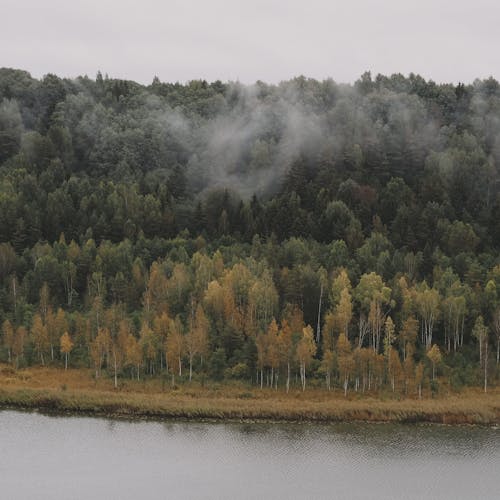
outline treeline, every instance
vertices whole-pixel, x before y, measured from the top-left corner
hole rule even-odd
[[[102,77],[68,80],[49,75],[38,81],[23,71],[0,68],[0,241],[10,242],[19,253],[41,241],[55,242],[62,233],[80,243],[88,239],[118,241],[153,237],[172,238],[187,228],[192,236],[202,233],[209,239],[229,235],[240,241],[251,242],[254,235],[287,239],[293,236],[315,239],[323,243],[342,238],[353,252],[379,224],[394,247],[424,252],[426,259],[438,248],[450,257],[461,252],[493,252],[500,244],[498,162],[500,158],[500,88],[493,78],[469,85],[439,85],[415,75],[372,78],[368,73],[352,86],[299,78],[273,86],[259,82],[251,87],[232,83],[194,81],[185,85],[161,83],[156,78],[150,86]]]
[[[163,83],[156,78],[147,86],[100,75],[67,80],[49,74],[39,81],[23,71],[4,68],[0,70],[0,318],[3,334],[0,358],[19,367],[41,362],[91,367],[119,378],[165,375],[186,378],[240,379],[275,387],[313,383],[359,390],[388,389],[413,395],[422,386],[437,389],[439,380],[453,387],[493,383],[498,379],[500,283],[500,203],[498,163],[500,159],[500,87],[493,78],[468,85],[435,84],[416,75],[363,76],[353,85],[299,78],[276,85],[194,81],[184,85]]]
[[[117,381],[122,377],[168,376],[180,380],[237,379],[264,386],[289,388],[291,384],[305,389],[308,377],[317,385],[340,386],[345,390],[372,391],[387,388],[405,394],[420,393],[423,384],[436,391],[438,374],[446,385],[456,390],[465,385],[496,383],[499,373],[500,327],[500,263],[488,270],[484,287],[472,274],[462,279],[451,267],[434,262],[432,284],[418,278],[422,258],[411,253],[402,256],[393,251],[388,258],[395,275],[388,281],[376,271],[357,272],[370,248],[377,256],[382,245],[390,245],[384,235],[375,231],[352,257],[342,239],[326,244],[293,238],[280,244],[255,237],[252,244],[214,242],[212,248],[203,238],[163,240],[97,244],[91,239],[81,246],[63,238],[52,245],[39,244],[19,257],[8,243],[0,245],[0,258],[4,286],[2,290],[2,358],[17,367],[35,364],[50,364],[93,368],[98,378],[104,370]],[[155,252],[164,255],[152,261]]]

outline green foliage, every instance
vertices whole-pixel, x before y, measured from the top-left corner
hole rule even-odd
[[[223,380],[227,364],[226,363],[226,353],[224,348],[217,348],[213,353],[210,359],[209,371],[211,376],[214,380]]]
[[[500,160],[500,86],[492,79],[465,86],[439,85],[415,75],[363,76],[353,87],[301,78],[274,85],[193,81],[183,85],[154,81],[149,87],[108,77],[65,79],[49,74],[39,81],[23,71],[1,68],[0,73],[0,319],[27,330],[18,367],[38,362],[31,329],[37,314],[48,323],[39,292],[47,286],[51,312],[64,308],[74,345],[70,365],[95,367],[91,348],[103,324],[116,344],[119,319],[127,322],[136,342],[144,322],[150,327],[162,312],[182,323],[181,331],[188,331],[198,304],[207,315],[207,347],[192,360],[195,374],[207,373],[213,378],[251,379],[264,352],[267,366],[284,382],[284,365],[275,346],[255,344],[272,321],[295,320],[290,353],[294,352],[303,327],[310,324],[317,342],[327,336],[334,346],[343,320],[352,348],[384,347],[387,361],[404,354],[395,350],[405,321],[418,318],[422,335],[411,349],[416,361],[425,359],[425,345],[436,344],[447,359],[438,368],[454,388],[479,383],[478,358],[495,352],[494,312],[500,307],[500,181],[496,166]],[[119,360],[119,376],[165,369],[165,338],[152,334],[140,344],[148,350],[148,366]],[[351,385],[362,376],[359,358],[342,359]],[[94,345],[102,369],[111,370],[111,347]],[[11,340],[2,339],[0,359],[8,360]],[[308,376],[319,371],[319,353],[308,368]],[[58,363],[59,358],[48,350],[42,354],[48,363]],[[337,307],[344,287],[352,299]],[[187,356],[179,346],[181,368]],[[291,370],[297,370],[296,358],[290,356]],[[320,342],[317,353],[328,352]],[[390,313],[389,328],[382,328]]]

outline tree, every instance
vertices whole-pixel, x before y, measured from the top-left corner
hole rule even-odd
[[[100,327],[98,331],[97,335],[90,345],[91,356],[94,363],[95,370],[95,374],[96,378],[98,378],[105,360],[109,359],[109,354],[111,346],[112,341],[109,329],[105,327]]]
[[[256,280],[249,290],[248,294],[249,308],[249,316],[253,319],[254,323],[263,329],[265,329],[275,314],[278,304],[278,294],[271,275],[267,269],[265,269],[260,278]]]
[[[136,376],[137,380],[140,380],[140,367],[142,363],[143,359],[142,350],[140,344],[132,333],[128,333],[126,344],[126,348],[125,361],[126,365],[130,366],[136,370]],[[132,373],[133,376],[133,370]]]
[[[368,314],[368,321],[371,333],[370,343],[374,351],[378,353],[380,344],[382,328],[385,316],[387,313],[382,310],[384,306],[390,304],[391,289],[385,285],[382,279],[378,274],[372,272],[367,274],[363,274],[355,290],[355,296],[360,305],[362,311]]]
[[[299,363],[302,388],[303,391],[305,391],[306,383],[306,368],[311,362],[316,352],[316,345],[314,339],[314,333],[312,327],[309,325],[303,328],[303,333],[302,337],[298,343],[296,353],[297,359]]]
[[[339,331],[344,332],[349,339],[349,325],[351,321],[352,317],[352,303],[351,296],[347,288],[345,288],[341,291],[339,303],[336,308],[334,313],[339,327]]]
[[[351,345],[344,333],[341,333],[338,338],[337,343],[337,354],[340,378],[344,389],[344,395],[347,396],[347,392],[348,388],[350,375],[353,367],[353,361]]]
[[[36,313],[33,319],[33,323],[31,329],[31,335],[33,339],[35,350],[40,358],[42,365],[45,365],[45,360],[44,355],[47,351],[50,345],[46,326],[43,324],[41,316]]]
[[[10,364],[11,360],[12,347],[14,340],[14,329],[10,321],[8,319],[3,322],[2,327],[3,339],[3,343],[8,353],[8,361]]]
[[[21,142],[21,135],[23,131],[23,124],[18,102],[14,99],[8,99],[4,98],[0,103],[0,164],[13,155],[18,152]]]
[[[442,359],[442,356],[439,348],[437,344],[433,344],[431,348],[428,350],[426,354],[430,361],[431,361],[432,367],[432,380],[435,380],[435,371],[436,365],[440,363]]]
[[[318,304],[318,312],[316,332],[316,343],[320,343],[321,325],[321,315],[323,299],[323,293],[328,281],[327,273],[324,268],[320,268],[318,272],[320,285],[320,292]]]
[[[124,319],[119,321],[118,332],[113,335],[111,341],[110,353],[113,366],[114,384],[116,390],[118,386],[118,371],[121,370],[127,355],[127,348],[128,338],[130,334],[130,327],[128,321]],[[139,344],[136,349],[140,350]]]
[[[461,344],[463,339],[463,332],[466,309],[466,298],[462,295],[450,295],[443,300],[442,305],[445,324],[445,343],[449,352],[450,348],[451,338],[453,338],[453,347],[455,352]],[[463,293],[460,285],[454,283],[452,290],[454,289],[459,293]]]
[[[139,343],[144,356],[146,361],[146,367],[149,367],[149,371],[150,375],[154,375],[154,368],[157,355],[160,346],[159,341],[159,337],[155,335],[155,332],[150,328],[148,323],[145,320],[142,324],[139,336]]]
[[[168,335],[170,322],[171,319],[166,312],[162,312],[161,315],[157,315],[154,319],[152,328],[154,333],[158,340],[160,346],[165,346]],[[163,349],[160,349],[159,358],[160,356],[160,370],[164,369],[163,368]]]
[[[168,363],[168,366],[172,376],[172,386],[175,386],[175,373],[182,377],[182,358],[184,351],[185,344],[184,346],[183,326],[179,316],[176,317],[176,318],[170,321],[169,332],[166,343],[166,355]]]
[[[189,380],[192,381],[192,370],[194,357],[199,355],[201,359],[206,355],[208,348],[208,336],[209,322],[200,303],[196,309],[195,317],[191,324],[186,336],[185,341],[186,348],[189,359]]]
[[[53,326],[53,332],[54,342],[51,338],[51,353],[52,361],[54,358],[54,351],[53,347],[56,342],[55,339],[60,339],[61,337],[68,328],[68,324],[64,310],[62,308],[58,308],[57,313],[54,319]],[[49,336],[50,339],[50,333]]]
[[[279,346],[279,341],[278,337],[279,329],[275,319],[273,318],[268,328],[267,333],[267,360],[269,365],[271,369],[270,378],[270,387],[276,386],[277,390],[278,372],[280,363]]]
[[[415,382],[415,365],[413,357],[413,347],[407,347],[405,357],[403,363],[403,369],[404,381],[405,395],[410,391],[412,386]]]
[[[172,315],[174,315],[182,312],[186,303],[188,300],[188,296],[191,289],[191,279],[186,264],[180,263],[175,265],[171,276],[166,285],[166,295],[167,303]],[[162,304],[161,300],[158,300],[158,304]]]
[[[472,336],[477,339],[479,351],[480,366],[483,366],[483,360],[484,354],[485,344],[487,344],[488,328],[485,326],[483,317],[479,315],[476,319],[472,332]]]
[[[407,357],[411,355],[414,351],[418,333],[419,324],[417,319],[413,317],[409,317],[403,321],[402,327],[399,336],[399,343],[403,353],[403,360],[406,361]]]
[[[427,350],[430,349],[432,342],[434,325],[439,315],[440,297],[439,293],[437,290],[429,288],[425,282],[424,282],[420,290],[417,291],[416,299],[418,311],[422,321],[422,342],[425,346]]]
[[[350,293],[352,289],[351,281],[350,280],[346,268],[339,268],[338,274],[335,278],[332,283],[330,294],[330,301],[333,306],[337,305],[340,302],[342,290],[346,290]]]
[[[74,345],[67,331],[60,337],[60,349],[63,354],[64,354],[65,360],[65,370],[67,370],[68,362],[69,355]]]
[[[39,310],[42,317],[42,321],[45,322],[50,306],[50,293],[49,288],[47,282],[44,282],[40,290]]]
[[[156,312],[166,312],[167,302],[169,294],[168,289],[169,285],[167,279],[163,270],[158,262],[153,262],[150,270],[149,277],[143,297],[143,304],[146,317],[146,320],[149,320],[152,314]],[[174,296],[177,289],[176,284],[172,285],[170,293]]]
[[[335,357],[333,350],[328,349],[323,352],[322,365],[325,375],[326,387],[329,392],[331,389],[331,377],[333,369]]]
[[[290,383],[291,367],[291,363],[294,357],[294,346],[292,334],[292,329],[288,323],[287,319],[283,318],[281,322],[281,326],[280,330],[278,334],[278,351],[281,356],[281,362],[286,365],[286,392],[289,392]]]
[[[496,364],[498,365],[500,362],[500,308],[498,308],[494,311],[493,318],[493,327],[496,339]]]
[[[390,316],[387,316],[384,327],[385,332],[384,341],[384,355],[386,359],[388,376],[391,380],[392,389],[395,390],[395,372],[397,369],[397,363],[399,363],[399,356],[392,346],[396,339],[394,322]]]
[[[14,337],[14,340],[12,346],[12,353],[15,358],[16,362],[16,370],[19,366],[19,360],[24,354],[24,349],[27,337],[27,329],[23,326],[17,327]]]
[[[263,377],[264,369],[266,365],[267,357],[267,343],[268,339],[267,335],[263,332],[259,332],[256,337],[255,341],[257,350],[257,359],[258,367],[260,370],[260,388],[263,389]]]
[[[419,363],[418,363],[415,369],[415,384],[418,388],[418,392],[419,398],[420,400],[422,396],[422,386],[424,375],[424,366],[422,362],[421,362]]]
[[[477,339],[479,348],[480,367],[484,368],[483,369],[484,375],[484,392],[487,392],[488,364],[488,351],[489,341],[488,336],[489,330],[487,326],[485,326],[484,321],[482,316],[477,316],[472,333],[473,337]]]

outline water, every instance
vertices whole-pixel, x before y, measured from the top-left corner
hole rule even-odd
[[[398,499],[500,499],[500,429],[473,427],[413,426],[377,424],[315,425],[309,424],[251,424],[134,422],[82,417],[56,417],[0,410],[0,499],[149,499]]]

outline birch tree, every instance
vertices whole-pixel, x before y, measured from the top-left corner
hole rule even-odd
[[[280,330],[278,334],[278,346],[282,364],[284,364],[286,368],[286,392],[289,393],[291,370],[291,363],[293,359],[294,355],[293,350],[293,345],[292,330],[287,320],[284,318],[281,322],[281,326]]]
[[[184,343],[183,326],[179,316],[178,315],[175,319],[170,321],[169,332],[166,343],[166,354],[168,362],[168,366],[172,376],[172,386],[175,385],[175,373],[182,377],[182,357],[184,353]]]
[[[355,290],[355,295],[356,299],[360,305],[361,311],[368,315],[368,321],[370,329],[370,345],[375,352],[379,352],[382,329],[387,311],[383,309],[391,304],[391,289],[385,285],[382,279],[378,274],[372,272],[367,274],[363,274]]]
[[[28,336],[27,331],[25,327],[21,325],[16,329],[12,346],[12,353],[15,359],[16,370],[19,366],[19,359],[23,357],[24,353],[25,344]]]
[[[338,338],[337,343],[337,355],[340,379],[344,389],[344,396],[347,396],[347,392],[348,388],[350,375],[353,367],[353,363],[352,350],[351,345],[344,333],[341,333]]]
[[[442,356],[439,348],[437,344],[433,344],[431,348],[428,350],[426,354],[430,361],[431,361],[432,369],[432,380],[435,380],[435,375],[436,365],[437,365],[441,362],[442,358]]]
[[[208,333],[209,323],[207,318],[201,305],[199,304],[196,309],[195,317],[192,321],[187,333],[185,341],[186,349],[189,360],[189,381],[192,381],[193,363],[195,356],[200,356],[201,360],[206,353],[208,348]]]
[[[316,345],[314,339],[314,333],[311,326],[309,325],[303,328],[303,333],[302,337],[298,343],[296,352],[297,360],[299,364],[300,374],[301,379],[302,391],[305,391],[306,383],[306,369],[310,364],[316,352]]]
[[[68,362],[69,355],[74,345],[67,331],[60,337],[60,347],[61,353],[63,353],[65,360],[65,370],[67,370]]]
[[[439,316],[440,304],[440,296],[438,291],[432,288],[429,288],[425,282],[424,282],[417,294],[416,299],[418,312],[421,319],[421,341],[428,351],[432,345],[434,325]]]
[[[498,365],[500,362],[500,308],[496,308],[493,314],[493,329],[495,334],[496,344],[496,364]]]
[[[3,322],[2,326],[3,340],[4,345],[7,350],[8,356],[8,362],[11,363],[12,359],[12,347],[14,339],[14,329],[10,321],[8,319]]]
[[[45,359],[44,355],[47,351],[50,345],[46,327],[43,323],[42,318],[39,313],[34,315],[33,322],[31,329],[31,336],[32,336],[35,349],[41,361],[42,365],[45,365]]]

